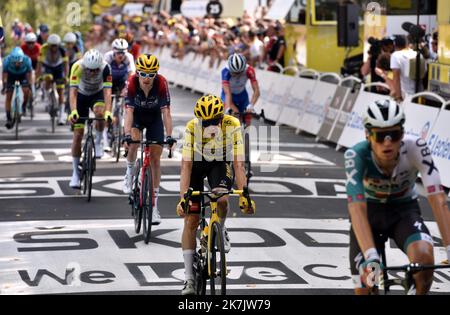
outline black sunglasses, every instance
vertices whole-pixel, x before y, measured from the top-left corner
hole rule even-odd
[[[401,129],[393,129],[395,130],[381,131],[371,131],[370,133],[374,140],[378,143],[384,143],[385,140],[389,140],[392,142],[396,142],[400,141],[403,135],[403,130]]]
[[[217,119],[206,120],[202,120],[202,127],[216,126],[220,124],[222,118],[215,118]]]

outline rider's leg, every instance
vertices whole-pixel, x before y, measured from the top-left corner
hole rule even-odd
[[[140,144],[130,144],[129,146],[127,158],[127,166],[128,164],[127,170],[127,174],[132,174],[132,172],[131,172],[137,157],[137,153],[139,145]],[[133,141],[139,141],[140,139],[140,130],[136,128],[132,128],[131,131],[131,136]]]
[[[8,89],[6,95],[5,104],[5,108],[7,119],[8,121],[12,120],[11,111],[11,105],[13,93],[13,91]]]
[[[408,247],[407,253],[410,263],[418,263],[424,265],[433,265],[434,261],[433,246],[429,242],[422,240],[411,243]],[[413,277],[415,281],[417,295],[423,295],[428,293],[431,287],[433,280],[433,270],[428,270],[416,273]]]
[[[132,178],[134,170],[135,160],[136,162],[137,153],[139,145],[137,144],[130,144],[128,147],[128,152],[126,162],[126,173],[124,178],[123,187],[123,192],[127,194],[131,193],[132,183]],[[132,140],[135,141],[139,141],[140,139],[140,133],[139,129],[135,128],[132,128],[131,131]]]
[[[411,263],[428,264],[434,264],[433,245],[433,240],[430,233],[423,220],[418,202],[414,201],[397,207],[394,211],[391,216],[399,218],[392,230],[393,238],[399,248],[401,248],[408,257]],[[429,290],[433,280],[433,271],[425,271],[414,274],[416,293],[417,295],[426,294]]]
[[[70,183],[70,187],[75,188],[80,188],[80,176],[78,166],[80,162],[81,154],[81,145],[83,137],[84,131],[84,123],[78,123],[74,125],[73,137],[72,146],[72,155],[73,169],[72,178]]]
[[[29,86],[30,85],[26,85],[22,87],[24,97],[22,107],[24,114],[26,110],[26,106],[30,97],[31,97],[31,90]]]
[[[196,233],[199,223],[199,214],[187,214],[184,219],[184,224],[182,236],[182,247],[183,255],[185,270],[185,280],[194,280],[193,263],[193,258],[195,253],[196,245]]]
[[[103,121],[96,121],[95,128],[96,128],[95,141],[96,151],[96,155],[97,159],[102,157],[104,153],[103,151],[102,136],[105,124],[105,122]],[[93,109],[96,118],[104,118],[104,115],[105,105],[103,101],[99,101],[94,104]]]
[[[154,192],[154,202],[155,208],[158,208],[158,201],[160,182],[161,171],[160,166],[160,161],[162,153],[163,148],[159,145],[152,145],[154,146],[150,146],[150,161],[152,172],[152,176]]]

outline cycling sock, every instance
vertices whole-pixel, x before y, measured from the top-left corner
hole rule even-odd
[[[193,259],[195,251],[196,250],[183,250],[183,254],[185,270],[185,280],[194,280],[193,267]]]
[[[106,127],[103,131],[103,138],[104,144],[108,145],[108,133]]]
[[[132,161],[134,162],[131,162],[127,160],[127,169],[126,174],[129,176],[131,176],[133,171],[134,163],[136,162]]]
[[[73,157],[73,170],[74,174],[78,172],[78,168],[80,161],[80,157]]]
[[[8,121],[12,120],[11,113],[10,111],[6,111],[6,116]]]
[[[154,188],[154,198],[155,198],[154,202],[155,208],[158,208],[158,202],[159,190],[159,186],[158,188]]]
[[[96,134],[95,142],[96,144],[100,144],[102,139],[102,133],[104,132],[97,131]]]

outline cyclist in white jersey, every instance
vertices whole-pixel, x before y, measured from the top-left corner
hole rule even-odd
[[[350,240],[350,263],[356,294],[367,294],[374,283],[373,279],[379,277],[380,255],[385,243],[389,238],[393,239],[398,247],[407,255],[410,262],[422,264],[434,264],[433,241],[421,215],[415,184],[419,171],[431,207],[446,247],[447,259],[450,259],[450,213],[447,203],[447,197],[441,184],[439,172],[433,161],[430,150],[423,139],[411,136],[404,136],[404,114],[402,109],[394,100],[382,100],[369,104],[364,122],[367,140],[359,143],[345,152],[345,166],[347,177],[347,185],[348,207],[351,221]],[[417,294],[426,294],[430,289],[433,279],[433,271],[423,271],[414,275],[415,286],[409,289]]]

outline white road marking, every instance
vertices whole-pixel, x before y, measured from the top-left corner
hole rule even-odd
[[[183,223],[183,219],[166,219],[152,231],[153,237],[148,245],[136,238],[132,218],[128,220],[92,220],[0,222],[0,242],[2,246],[2,258],[0,262],[0,294],[33,294],[132,291],[156,290],[161,291],[177,291],[181,289],[184,269],[180,245]],[[251,289],[329,289],[333,290],[352,289],[354,284],[350,278],[348,256],[348,237],[344,237],[349,230],[349,220],[312,219],[230,218],[226,222],[233,247],[227,256],[229,273],[227,284],[228,290],[247,289],[251,295]],[[450,292],[450,283],[444,278],[450,276],[450,270],[442,270],[431,288],[435,292]],[[404,265],[408,258],[397,248],[392,248],[387,244],[388,265]],[[447,258],[443,247],[435,247],[434,252],[437,263]],[[75,268],[77,273],[72,276],[78,280],[71,284],[65,283],[67,272],[70,268]],[[425,222],[433,236],[440,236],[436,222]],[[54,277],[60,278],[59,283]]]

